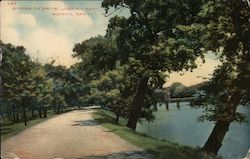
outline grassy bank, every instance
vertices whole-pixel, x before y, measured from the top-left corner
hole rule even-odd
[[[148,136],[144,134],[138,133],[131,130],[124,126],[126,122],[122,119],[119,125],[115,124],[114,119],[114,114],[111,112],[104,110],[98,110],[93,116],[96,121],[97,121],[112,132],[123,138],[131,143],[135,145],[143,148],[150,153],[154,154],[156,159],[218,159],[218,158],[211,156],[206,155],[206,154],[201,152],[197,149],[172,143],[165,141],[158,140],[154,138]]]

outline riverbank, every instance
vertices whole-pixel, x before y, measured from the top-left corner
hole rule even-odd
[[[134,132],[126,127],[125,126],[125,120],[121,119],[119,125],[115,124],[115,118],[113,113],[105,110],[99,110],[94,113],[93,118],[103,126],[119,136],[124,139],[135,145],[140,147],[144,149],[148,152],[156,156],[155,157],[155,158],[160,159],[219,159],[218,157],[210,156],[204,153],[200,152],[200,150],[190,147],[184,146],[177,144],[159,140],[156,139],[140,133]]]
[[[155,118],[154,122],[149,123],[143,119],[137,126],[137,131],[148,135],[161,140],[161,139],[182,145],[194,147],[203,147],[214,127],[214,123],[209,121],[203,121],[201,122],[197,120],[203,113],[204,109],[200,108],[196,108],[190,107],[189,103],[185,102],[180,103],[180,108],[176,107],[176,103],[169,103],[169,110],[166,110],[165,105],[160,106],[153,114]],[[224,139],[221,147],[218,153],[218,156],[222,156],[223,159],[242,159],[246,154],[249,148],[250,130],[250,122],[245,122],[241,123],[233,122],[230,126],[228,131]],[[249,107],[239,106],[237,111],[243,114],[248,117],[250,115],[250,111]]]

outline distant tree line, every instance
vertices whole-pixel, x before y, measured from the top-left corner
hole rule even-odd
[[[179,82],[175,82],[172,84],[167,88],[166,89],[169,93],[170,94],[170,98],[180,98],[191,97],[195,95],[197,93],[198,89],[197,89],[193,86],[188,87]]]

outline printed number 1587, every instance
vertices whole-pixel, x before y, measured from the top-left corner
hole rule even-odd
[[[16,2],[14,1],[10,1],[12,2],[8,2],[8,5],[16,5]]]

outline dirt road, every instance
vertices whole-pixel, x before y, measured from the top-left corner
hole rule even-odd
[[[1,143],[1,154],[3,159],[73,159],[77,158],[78,159],[82,158],[87,159],[103,158],[118,159],[122,158],[135,159],[144,159],[151,158],[150,154],[145,153],[142,149],[135,146],[122,139],[113,133],[104,128],[93,120],[91,116],[93,112],[92,110],[80,110],[78,111],[74,111],[63,114],[44,122],[25,130],[19,134]]]

